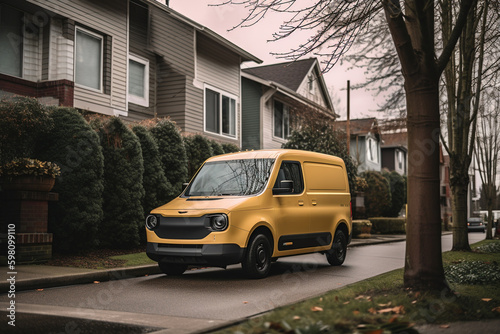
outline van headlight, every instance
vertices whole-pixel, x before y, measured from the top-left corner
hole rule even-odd
[[[155,215],[148,215],[146,218],[146,222],[145,224],[147,228],[147,229],[152,230],[156,228],[158,224],[158,217]]]
[[[227,229],[228,225],[228,218],[226,214],[216,214],[208,216],[210,228],[214,231],[223,231]]]

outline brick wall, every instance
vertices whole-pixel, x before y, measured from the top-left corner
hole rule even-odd
[[[36,98],[51,97],[57,100],[59,106],[63,106],[72,107],[74,100],[74,82],[67,80],[61,80],[37,82],[30,81],[15,77],[9,76],[4,74],[0,74],[0,90],[17,95],[27,96]]]

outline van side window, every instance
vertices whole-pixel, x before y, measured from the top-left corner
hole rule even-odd
[[[292,192],[287,194],[299,194],[303,192],[304,188],[303,178],[302,173],[300,162],[294,161],[283,161],[280,167],[276,181],[273,188],[281,188],[281,181],[287,180],[289,181],[293,181],[293,188]]]

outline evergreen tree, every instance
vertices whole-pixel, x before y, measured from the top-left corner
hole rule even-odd
[[[103,201],[104,219],[100,231],[100,235],[103,247],[122,248],[130,248],[139,245],[139,237],[138,228],[144,228],[144,214],[142,203],[144,196],[143,180],[144,168],[141,146],[138,138],[118,117],[112,117],[98,130],[103,151],[104,159],[104,186]]]
[[[391,197],[391,205],[388,211],[386,211],[385,216],[390,217],[398,217],[401,210],[404,204],[405,200],[405,183],[404,179],[400,174],[395,171],[389,173],[387,172],[383,173],[383,175],[386,179],[390,185]]]
[[[165,174],[169,182],[172,184],[174,192],[176,196],[182,191],[183,183],[188,181],[187,157],[183,139],[175,123],[167,119],[160,119],[150,130],[158,145],[161,159]]]
[[[221,144],[214,140],[210,140],[210,143],[212,148],[213,154],[214,156],[221,155],[225,153],[223,148]]]
[[[98,244],[98,230],[103,218],[102,204],[104,159],[98,136],[84,119],[82,115],[72,108],[55,108],[49,113],[54,125],[53,131],[44,134],[38,141],[36,148],[38,159],[55,162],[61,167],[61,175],[57,179],[52,191],[59,194],[59,200],[51,204],[49,212],[49,231],[54,234],[53,247],[57,252],[66,253],[76,253],[95,248]]]
[[[214,155],[213,153],[212,146],[208,139],[198,134],[198,135],[187,137],[184,138],[185,145],[188,158],[188,174],[190,178],[192,178],[204,161]]]
[[[241,150],[236,145],[229,143],[223,143],[222,146],[224,153],[233,153],[238,152]]]
[[[365,191],[365,201],[366,217],[382,217],[391,207],[391,195],[389,182],[387,180],[380,172],[371,171],[367,171],[362,174],[362,176],[366,181],[368,183],[368,187]]]

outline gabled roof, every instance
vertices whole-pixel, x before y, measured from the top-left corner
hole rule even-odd
[[[373,117],[374,118],[354,119],[350,120],[350,133],[352,137],[352,135],[365,136],[371,133],[378,137],[380,136],[380,132],[378,124],[377,119]],[[334,122],[335,129],[340,129],[345,130],[347,125],[347,121],[338,121]]]
[[[241,61],[253,61],[260,64],[262,60],[236,45],[213,31],[207,27],[202,25],[187,17],[174,10],[170,7],[158,1],[154,0],[143,0],[155,6],[160,8],[171,15],[175,19],[184,23],[194,28],[195,30],[227,48],[241,57]]]
[[[383,138],[384,144],[383,142],[382,148],[401,147],[407,148],[407,142],[408,138],[407,132],[398,132],[396,133],[383,133]]]
[[[265,80],[274,82],[282,85],[296,92],[313,67],[317,62],[316,58],[310,58],[308,59],[300,60],[269,65],[242,69],[243,72],[251,74]]]

